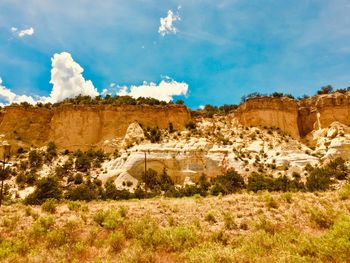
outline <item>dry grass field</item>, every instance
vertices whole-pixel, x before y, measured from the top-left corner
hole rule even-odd
[[[317,193],[274,193],[262,192],[255,194],[245,192],[231,195],[205,198],[198,196],[174,199],[160,198],[144,200],[114,201],[95,201],[90,203],[67,201],[58,204],[48,201],[41,206],[25,206],[21,204],[11,204],[3,206],[0,211],[0,262],[7,262],[225,262],[348,262],[350,257],[350,188],[346,185],[342,190]]]

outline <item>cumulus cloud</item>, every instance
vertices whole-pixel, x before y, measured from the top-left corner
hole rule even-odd
[[[130,96],[134,98],[145,97],[150,97],[168,102],[172,100],[174,96],[186,96],[188,91],[188,84],[182,82],[178,82],[174,80],[167,77],[167,78],[163,80],[158,84],[151,82],[149,83],[145,82],[139,86],[134,86],[128,87],[124,86],[119,88],[117,95],[122,96],[126,96],[126,95]]]
[[[36,100],[31,97],[32,96],[22,95],[18,95],[13,92],[9,89],[4,86],[3,87],[3,82],[1,78],[0,79],[0,106],[8,105],[12,103],[16,103],[27,102],[31,104],[35,104],[36,102]]]
[[[4,86],[1,77],[0,80],[0,106],[8,105],[12,103],[16,103],[27,102],[31,104],[35,104],[39,102],[46,103],[54,103],[59,102],[67,98],[73,98],[79,95],[95,97],[100,94],[90,80],[85,80],[82,74],[84,70],[77,62],[75,62],[70,54],[66,52],[53,54],[52,60],[51,78],[50,82],[53,86],[51,93],[48,97],[42,97],[36,96],[18,95]],[[165,76],[159,84],[152,82],[149,83],[145,82],[139,86],[134,85],[130,87],[122,86],[118,86],[114,83],[111,83],[108,88],[102,90],[101,95],[114,94],[121,96],[127,95],[135,98],[144,97],[150,97],[169,102],[172,100],[174,96],[186,96],[188,91],[188,84],[182,82],[178,82],[166,76]]]
[[[168,34],[175,34],[179,31],[178,30],[173,24],[175,22],[181,20],[181,16],[180,18],[179,14],[173,14],[175,13],[171,10],[169,10],[166,17],[160,18],[160,25],[158,31],[163,37]],[[178,10],[181,8],[179,5]]]
[[[70,54],[66,52],[62,52],[62,53],[54,55],[52,59],[51,79],[50,82],[53,86],[52,91],[48,100],[53,103],[61,101],[67,98],[72,98],[81,95],[95,97],[99,95],[93,84],[90,80],[85,80],[82,74],[84,70],[79,64],[75,62]]]
[[[35,104],[38,102],[48,103],[49,102],[54,103],[59,102],[67,98],[72,98],[79,95],[95,97],[99,95],[98,91],[94,87],[90,80],[85,80],[82,74],[84,70],[79,64],[75,62],[70,54],[66,52],[61,52],[63,53],[53,55],[52,61],[51,78],[50,82],[53,86],[52,90],[49,97],[33,97],[25,95],[18,95],[2,85],[2,80],[0,77],[0,105],[8,105],[12,103],[16,103],[27,102],[31,104]]]

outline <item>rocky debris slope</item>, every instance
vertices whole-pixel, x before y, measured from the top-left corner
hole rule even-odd
[[[291,176],[292,172],[304,173],[304,168],[307,164],[318,165],[320,158],[313,150],[278,129],[266,128],[251,128],[245,127],[232,120],[232,116],[203,119],[196,120],[196,129],[179,132],[170,133],[166,130],[162,130],[162,140],[157,143],[151,143],[145,139],[140,143],[136,143],[128,148],[120,151],[120,156],[103,164],[102,171],[99,175],[103,180],[113,177],[118,185],[122,187],[123,180],[139,179],[144,171],[146,161],[146,169],[152,168],[160,174],[164,168],[177,184],[182,184],[186,182],[196,182],[203,173],[210,179],[224,173],[228,168],[233,168],[243,175],[248,176],[254,171],[270,173],[277,177],[285,174]],[[129,138],[130,134],[125,136]]]

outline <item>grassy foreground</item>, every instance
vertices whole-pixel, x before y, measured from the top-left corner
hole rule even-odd
[[[171,199],[162,198],[145,200],[111,201],[85,203],[81,202],[68,202],[57,204],[47,202],[41,206],[25,206],[21,204],[14,204],[2,207],[0,211],[0,262],[7,262],[348,262],[350,258],[350,190],[344,187],[341,191],[318,193],[270,193],[264,192],[256,194],[244,193],[220,197],[210,197],[204,198],[197,196],[191,198]]]

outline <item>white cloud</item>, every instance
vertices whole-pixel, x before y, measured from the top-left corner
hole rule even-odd
[[[150,83],[145,82],[139,86],[132,86],[129,88],[125,86],[119,88],[117,95],[122,96],[126,96],[126,95],[130,96],[134,98],[145,97],[150,97],[168,102],[172,100],[174,96],[186,96],[188,91],[188,84],[182,82],[178,82],[169,78],[165,78],[167,79],[161,81],[158,85],[152,82]]]
[[[51,81],[50,82],[53,86],[50,96],[46,97],[18,95],[4,86],[1,77],[0,80],[0,106],[8,105],[12,103],[16,103],[27,102],[31,104],[35,104],[39,102],[46,103],[54,103],[59,102],[67,98],[72,98],[79,95],[95,97],[100,94],[90,80],[85,80],[82,74],[84,70],[79,64],[75,62],[70,54],[66,52],[56,54],[52,57]],[[188,92],[188,84],[176,81],[167,76],[162,76],[163,80],[158,84],[151,82],[149,83],[145,82],[139,86],[132,85],[131,87],[122,86],[124,87],[117,86],[115,83],[111,83],[108,88],[103,89],[100,95],[105,95],[114,93],[117,88],[119,90],[115,93],[121,97],[127,95],[135,98],[144,97],[150,97],[169,102],[173,99],[173,96],[186,96]]]
[[[173,24],[175,22],[181,20],[181,18],[178,14],[174,14],[172,10],[169,10],[166,17],[162,18],[160,18],[160,24],[158,32],[163,36],[167,35],[168,34],[175,34],[179,31],[178,30]],[[179,9],[182,7],[178,8]]]
[[[12,103],[16,103],[27,102],[31,104],[35,104],[36,102],[31,96],[23,95],[18,95],[13,92],[9,89],[4,86],[3,87],[2,80],[0,77],[0,106],[8,105]]]
[[[108,90],[109,89],[103,89],[101,93],[101,95],[106,96],[104,95],[110,94]]]
[[[11,32],[13,32],[13,33],[18,31],[18,28],[14,27],[11,27]]]
[[[32,36],[34,33],[34,29],[33,27],[29,27],[31,28],[21,30],[20,32],[19,30],[18,36],[22,38],[26,36]],[[16,30],[17,32],[17,28],[13,28],[11,29],[16,29],[15,31],[13,31],[11,32],[16,32]]]
[[[16,103],[27,102],[31,104],[35,104],[38,102],[48,103],[47,102],[55,103],[63,100],[67,98],[72,98],[81,95],[87,95],[93,97],[98,96],[99,94],[90,80],[86,81],[82,75],[84,69],[79,64],[75,62],[70,54],[66,52],[63,52],[59,54],[54,54],[52,59],[51,80],[50,82],[53,86],[51,93],[49,97],[33,97],[25,95],[17,95],[9,89],[2,85],[2,80],[0,77],[0,105],[8,105],[12,103]]]
[[[206,107],[204,105],[200,105],[199,108],[201,110],[202,110]]]
[[[63,53],[53,55],[52,61],[51,78],[50,83],[54,85],[48,101],[53,103],[61,101],[67,98],[72,98],[81,95],[95,97],[99,95],[93,84],[90,80],[85,80],[82,74],[84,70],[79,64],[75,62],[70,54],[66,52],[61,52]]]

